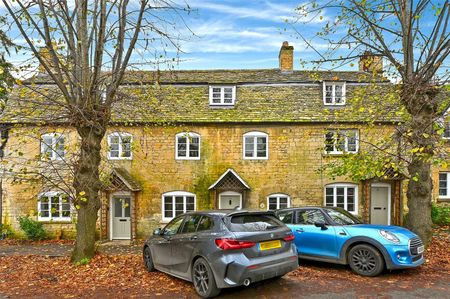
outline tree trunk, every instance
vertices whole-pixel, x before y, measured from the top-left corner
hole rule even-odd
[[[432,203],[432,191],[433,185],[431,175],[431,169],[432,159],[434,155],[436,144],[435,137],[439,138],[434,131],[433,126],[437,111],[437,107],[435,100],[437,94],[435,89],[425,84],[413,83],[405,87],[402,93],[402,100],[412,117],[409,128],[411,135],[409,139],[410,146],[413,150],[411,161],[408,166],[408,170],[410,177],[408,184],[407,195],[409,212],[407,222],[407,226],[414,232],[419,235],[425,244],[430,243],[432,232],[431,207]]]
[[[431,199],[432,201],[431,193],[432,189],[431,170],[431,166],[429,162],[424,162],[421,158],[414,157],[413,160],[408,167],[409,173],[413,176],[415,176],[419,179],[416,181],[412,179],[409,180],[407,193],[409,213],[408,215],[407,226],[414,232],[419,235],[425,244],[428,244],[431,239],[432,230],[431,209]]]
[[[77,232],[77,236],[74,250],[72,254],[72,262],[78,262],[84,259],[89,259],[93,257],[95,253],[96,227],[98,212],[101,206],[99,194],[101,183],[99,175],[99,168],[101,160],[101,142],[105,133],[105,128],[103,128],[89,126],[87,127],[78,128],[78,133],[81,137],[80,154],[75,168],[74,181],[73,185],[77,195],[77,197],[74,202],[78,209],[78,217],[76,225]]]

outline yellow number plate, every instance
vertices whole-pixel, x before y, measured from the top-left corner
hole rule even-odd
[[[275,240],[271,241],[263,242],[259,243],[259,247],[261,251],[266,250],[274,249],[279,248],[281,248],[281,241],[279,240]]]

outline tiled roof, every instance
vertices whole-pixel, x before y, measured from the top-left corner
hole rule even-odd
[[[373,74],[365,72],[353,71],[318,71],[296,70],[292,72],[282,72],[278,69],[242,69],[238,70],[188,70],[166,71],[128,71],[123,82],[125,84],[132,84],[153,83],[157,82],[161,84],[223,84],[227,83],[231,84],[250,83],[297,83],[329,81],[366,82],[374,80]],[[52,83],[51,79],[48,75],[40,74],[24,82],[37,84],[48,83]],[[381,82],[382,81],[387,82],[387,79],[381,76],[375,76],[375,80]]]
[[[290,74],[284,74],[277,70],[217,70],[213,71],[192,71],[162,72],[159,80],[160,84],[151,84],[154,72],[134,72],[149,79],[146,85],[123,84],[118,95],[122,98],[113,105],[111,121],[115,123],[221,123],[244,122],[256,123],[273,122],[355,122],[367,120],[367,112],[352,108],[352,96],[362,83],[370,81],[370,74],[358,72],[317,72],[313,77],[313,72],[295,71]],[[41,90],[31,94],[27,87],[18,87],[12,92],[5,112],[0,117],[0,122],[31,123],[52,121],[56,123],[65,121],[68,114],[63,107],[53,104],[58,97],[57,87],[37,84],[32,86]],[[343,106],[324,106],[321,80],[344,80],[352,84],[347,84],[347,104]],[[209,102],[209,84],[222,84],[227,83],[237,85],[235,106],[230,107],[210,107]],[[50,99],[45,99],[38,94],[42,91],[55,93]],[[395,121],[392,115],[387,114],[381,121]],[[382,82],[377,93],[386,90],[386,82]],[[129,77],[125,82],[132,83]],[[43,77],[37,77],[37,82]],[[378,76],[377,80],[384,80]]]

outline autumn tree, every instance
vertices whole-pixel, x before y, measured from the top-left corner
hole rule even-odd
[[[364,54],[369,54],[373,61],[365,60],[368,71],[375,62],[372,57],[378,57],[387,62],[383,75],[391,79],[396,83],[392,91],[398,110],[405,113],[399,121],[396,133],[401,141],[402,152],[397,160],[390,160],[390,164],[398,168],[399,162],[406,168],[408,175],[407,193],[409,212],[409,227],[426,242],[431,239],[431,216],[432,188],[431,169],[433,164],[446,163],[444,158],[438,154],[442,131],[437,125],[437,121],[447,109],[449,97],[444,86],[449,78],[450,30],[449,24],[450,12],[449,1],[409,0],[390,1],[370,0],[359,1],[355,0],[341,0],[339,1],[319,1],[301,5],[296,9],[300,20],[293,24],[296,36],[310,46],[317,56],[310,61],[318,68],[334,69],[352,64]],[[345,157],[346,161],[337,172],[351,174],[356,168],[356,164],[360,163],[359,167],[368,169],[376,165],[374,155],[366,159],[359,156]],[[299,23],[308,23],[313,20],[321,20],[324,25],[321,31],[309,34],[299,28]],[[322,50],[317,47],[318,42],[324,42],[328,45],[326,50]],[[373,147],[372,152],[382,152],[385,147]],[[369,93],[360,97],[371,97]],[[382,114],[386,111],[380,110],[378,114]]]
[[[119,87],[131,67],[146,68],[157,51],[158,56],[164,57],[164,48],[171,47],[178,51],[177,27],[184,26],[182,14],[188,9],[169,0],[142,0],[138,1],[120,0],[116,1],[96,0],[92,1],[82,0],[67,1],[55,0],[17,1],[1,0],[13,25],[10,34],[19,35],[25,40],[24,49],[29,51],[39,63],[39,67],[58,89],[44,94],[33,86],[35,95],[47,97],[41,105],[58,106],[52,117],[44,116],[39,120],[41,125],[50,124],[62,119],[67,127],[74,127],[79,137],[79,143],[72,172],[73,204],[77,209],[77,234],[75,247],[71,257],[74,262],[93,257],[95,249],[95,237],[97,217],[101,205],[99,195],[101,184],[99,167],[101,162],[101,143],[110,122],[112,105],[121,98]],[[60,111],[65,111],[63,117]]]

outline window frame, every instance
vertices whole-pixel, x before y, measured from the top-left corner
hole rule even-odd
[[[181,132],[175,135],[175,159],[178,160],[200,160],[201,156],[201,135],[197,133],[193,132]],[[197,137],[199,141],[198,146],[198,157],[190,157],[190,138],[193,137]],[[187,138],[186,149],[186,155],[185,157],[181,156],[179,156],[178,149],[178,138],[180,137],[185,137]]]
[[[267,196],[267,210],[270,211],[269,208],[270,202],[269,204],[269,199],[275,197],[276,199],[276,206],[277,206],[275,210],[281,209],[280,206],[280,198],[287,198],[287,207],[284,208],[290,208],[291,206],[291,199],[289,195],[282,193],[275,193]]]
[[[360,146],[359,145],[359,130],[357,129],[330,129],[325,131],[324,138],[324,153],[328,155],[334,155],[351,154],[355,154],[359,153]],[[347,136],[346,132],[355,132],[356,147],[355,151],[349,151],[348,148],[348,141],[349,137]],[[338,138],[340,132],[344,132],[344,150],[342,151],[337,150]],[[326,146],[327,148],[327,134],[332,132],[333,134],[333,151],[327,151]]]
[[[450,126],[449,111],[446,111],[442,117],[438,120],[438,124],[442,126],[442,128],[444,131],[442,134],[442,139],[446,140],[450,140]],[[449,132],[449,136],[445,136],[446,131],[447,132]]]
[[[66,146],[66,137],[65,135],[61,133],[54,132],[52,133],[46,133],[41,135],[40,138],[40,146],[41,160],[60,161],[64,160],[66,153],[65,144]],[[59,155],[55,147],[57,143],[62,137],[63,143],[63,156]],[[45,155],[45,150],[44,146],[46,146],[50,147],[51,155],[49,156]],[[52,138],[52,141],[50,145],[44,142],[44,138],[45,138],[48,137]]]
[[[269,158],[269,135],[266,133],[258,131],[251,131],[244,134],[243,135],[243,151],[242,155],[244,160],[268,160]],[[265,157],[258,157],[257,154],[257,138],[259,138],[260,137],[265,137],[266,139],[266,144],[265,149],[266,153]],[[253,138],[253,153],[252,157],[246,157],[245,152],[246,154],[246,138],[250,138],[249,137]]]
[[[450,199],[450,172],[448,171],[440,171],[438,174],[438,199],[443,199],[447,200]],[[446,195],[440,195],[440,175],[442,174],[446,174]]]
[[[196,195],[193,193],[185,191],[170,191],[172,192],[167,192],[162,194],[161,199],[161,213],[162,211],[161,218],[163,223],[167,223],[179,216],[175,215],[175,197],[183,197],[183,214],[187,212],[186,205],[187,207],[187,197],[194,197],[194,210],[192,211],[196,211],[197,208],[196,203]],[[165,197],[172,197],[172,217],[165,217],[165,203],[164,201]]]
[[[39,222],[72,222],[72,217],[73,211],[69,196],[63,192],[53,191],[48,191],[39,194],[37,203],[38,219]],[[59,217],[52,217],[52,215],[51,198],[58,196],[59,198],[59,204],[58,202],[59,210]],[[48,200],[49,210],[48,208],[49,216],[47,217],[42,217],[41,214],[41,198],[43,197],[47,197],[49,201]],[[68,200],[70,216],[66,217],[62,216],[63,209],[62,208],[63,205],[62,198],[63,195],[66,195]]]
[[[132,147],[133,139],[133,135],[129,133],[123,132],[113,132],[109,134],[108,134],[107,138],[108,150],[107,154],[108,158],[108,160],[132,160],[133,158],[133,151]],[[119,156],[117,157],[112,157],[111,154],[111,138],[113,137],[119,137],[119,144],[118,142],[119,147],[118,152],[119,150]],[[130,137],[130,156],[128,157],[124,157],[123,154],[123,142],[122,138],[124,137]]]
[[[234,85],[210,85],[209,88],[209,105],[212,106],[234,106],[236,101],[236,86]],[[214,103],[213,100],[213,88],[220,88],[221,92],[220,103]],[[232,88],[232,96],[231,103],[225,103],[225,91],[224,93],[225,88]]]
[[[350,213],[354,215],[358,215],[359,203],[358,185],[357,184],[349,183],[336,183],[334,184],[329,184],[324,186],[324,207],[337,207],[337,188],[344,188],[344,209]],[[347,197],[348,191],[347,191],[349,187],[354,188],[355,192],[354,197],[354,211],[350,211],[346,208],[348,208],[348,204]],[[327,197],[326,199],[327,193],[326,195],[327,188],[333,188],[333,204],[332,206],[328,206],[326,201]]]
[[[450,140],[450,122],[445,122],[443,126],[444,131],[442,135],[442,139],[446,140]],[[449,136],[445,136],[446,131],[447,132],[449,133]]]
[[[326,106],[344,106],[346,103],[346,82],[344,81],[337,81],[339,82],[331,81],[323,81],[323,104]],[[336,86],[341,86],[342,88],[342,103],[336,103],[336,95],[335,97]],[[326,99],[326,87],[328,86],[332,86],[332,102],[327,104]]]

